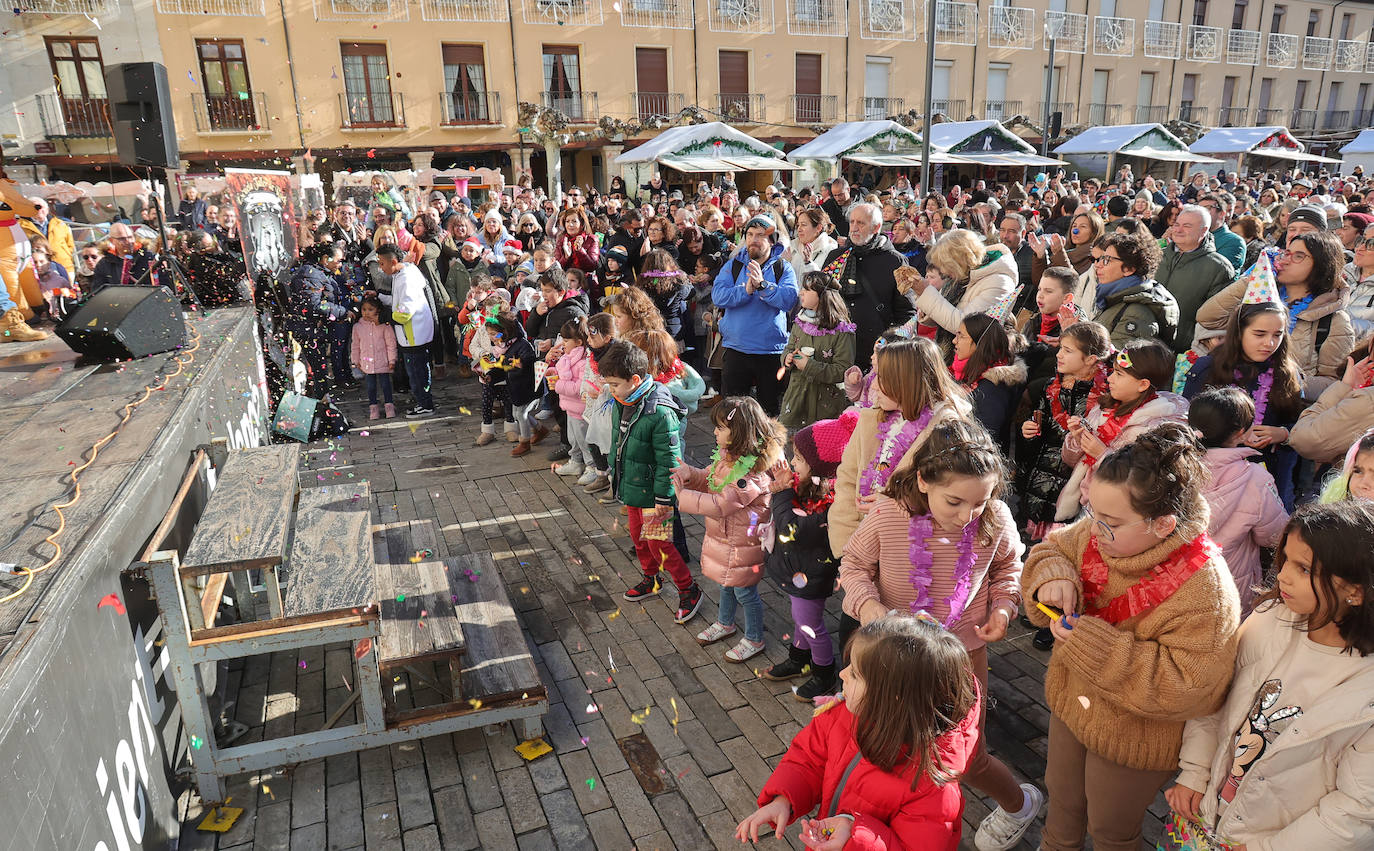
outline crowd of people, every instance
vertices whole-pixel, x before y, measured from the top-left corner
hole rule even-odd
[[[642,576],[624,598],[640,602],[675,587],[674,621],[688,623],[703,609],[703,581],[719,585],[719,608],[695,639],[704,646],[731,639],[723,658],[742,664],[765,650],[762,593],[785,593],[794,615],[787,658],[762,675],[795,682],[796,698],[826,702],[796,739],[738,831],[744,841],[820,809],[802,830],[811,848],[958,847],[964,786],[996,801],[974,838],[978,849],[1012,848],[1048,802],[1042,848],[1137,849],[1147,807],[1167,784],[1166,848],[1367,848],[1374,840],[1373,646],[1374,412],[1370,351],[1374,317],[1374,224],[1367,181],[1297,175],[1196,175],[1185,185],[1124,176],[1113,186],[1040,175],[1028,186],[966,186],[921,198],[902,180],[879,193],[834,180],[817,193],[773,188],[741,199],[729,180],[688,193],[661,184],[568,192],[560,206],[526,187],[477,207],[437,192],[406,220],[383,198],[366,213],[344,202],[320,226],[291,292],[312,375],[346,385],[365,376],[372,417],[394,416],[394,383],[408,383],[413,417],[432,415],[434,380],[479,381],[483,392],[477,447],[497,441],[497,416],[516,457],[558,432],[551,470],[624,511]],[[1022,783],[985,746],[989,651],[1021,611],[1050,657],[1045,691],[1051,714],[1045,785]],[[707,407],[715,445],[709,464],[692,467],[682,456],[688,415]],[[681,514],[704,516],[697,575]],[[839,634],[827,631],[825,604],[842,594]]]
[[[1374,387],[1374,207],[1374,181],[1325,175],[1195,173],[1185,184],[1122,172],[1112,184],[1041,173],[1024,185],[976,182],[920,197],[908,181],[833,180],[816,191],[769,187],[743,198],[730,177],[675,190],[659,178],[635,188],[614,177],[607,193],[574,187],[556,202],[523,183],[480,204],[435,189],[421,203],[378,184],[366,209],[349,200],[312,216],[288,290],[287,325],[307,366],[311,396],[365,384],[371,419],[397,416],[396,393],[409,394],[408,418],[435,415],[435,381],[476,381],[482,389],[477,448],[504,438],[519,457],[557,432],[551,470],[624,513],[643,576],[624,598],[641,602],[675,586],[674,621],[685,625],[703,609],[702,582],[719,585],[719,609],[695,639],[705,646],[731,638],[724,659],[742,664],[765,650],[762,592],[787,595],[793,618],[787,658],[763,673],[823,708],[794,741],[737,834],[744,841],[808,815],[802,838],[811,848],[958,847],[965,786],[996,801],[974,838],[978,849],[1013,848],[1048,802],[1042,848],[1138,849],[1145,812],[1163,786],[1172,811],[1162,848],[1359,849],[1374,846],[1374,608]],[[1045,689],[1051,715],[1045,784],[1021,783],[985,746],[989,651],[1018,615],[1037,628],[1034,645],[1051,652]],[[128,236],[112,231],[113,247],[90,252],[90,286],[129,283],[149,270]],[[233,240],[195,200],[184,209],[192,252],[211,254]],[[715,445],[709,464],[692,467],[683,457],[686,422],[706,407]],[[681,514],[703,515],[705,538],[694,548]],[[832,637],[823,612],[836,593],[844,615]],[[49,231],[50,264],[63,248]]]

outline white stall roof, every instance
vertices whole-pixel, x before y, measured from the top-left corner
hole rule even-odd
[[[711,122],[703,124],[675,127],[667,130],[650,140],[616,157],[613,164],[620,165],[661,161],[665,157],[686,157],[693,160],[729,158],[734,152],[722,150],[721,157],[716,157],[709,151],[702,151],[694,147],[711,140],[719,140],[735,148],[744,148],[753,156],[778,160],[781,164],[770,167],[788,170],[788,164],[782,160],[782,152],[753,138],[723,122]],[[737,170],[734,165],[720,170]],[[683,153],[686,148],[693,148],[692,153]]]
[[[1159,123],[1142,123],[1138,124],[1090,127],[1054,149],[1056,154],[1097,154],[1118,152],[1145,136],[1157,131],[1177,143],[1177,150],[1187,152],[1187,146]],[[1137,149],[1131,152],[1143,156]]]
[[[1363,154],[1374,153],[1374,128],[1361,130],[1354,139],[1343,147],[1340,152],[1342,155],[1355,154]]]
[[[903,138],[907,144],[902,144],[901,148],[919,148],[921,140],[918,134],[896,122],[888,119],[842,122],[787,154],[790,160],[815,159],[829,160],[839,157],[881,134],[890,133]]]
[[[1276,125],[1259,127],[1235,127],[1217,128],[1205,134],[1190,146],[1191,151],[1211,154],[1248,153],[1277,133],[1291,136],[1286,127]]]
[[[1299,151],[1293,151],[1288,149],[1272,148],[1256,148],[1250,151],[1250,155],[1304,162],[1339,163],[1342,161],[1338,158],[1332,158]]]
[[[946,122],[930,125],[931,146],[946,151],[969,138],[989,128],[996,127],[1000,133],[1017,147],[1027,153],[1034,153],[1034,148],[1018,136],[1002,127],[997,120],[977,120],[973,121]]]

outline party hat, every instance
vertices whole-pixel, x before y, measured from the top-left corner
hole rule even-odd
[[[1246,285],[1242,304],[1264,304],[1269,303],[1282,304],[1270,254],[1267,250],[1261,251],[1257,260],[1242,278]]]
[[[996,321],[1001,324],[1007,324],[1011,318],[1013,307],[1023,288],[1019,287],[1014,290],[999,297],[985,312]]]

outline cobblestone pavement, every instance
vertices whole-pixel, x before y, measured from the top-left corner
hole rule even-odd
[[[755,673],[784,658],[791,625],[787,600],[775,590],[764,590],[768,650],[743,666],[723,661],[728,641],[703,649],[693,638],[714,613],[718,590],[708,581],[702,615],[682,627],[672,622],[673,593],[642,605],[625,603],[620,596],[639,576],[622,515],[548,471],[553,436],[523,458],[510,458],[506,441],[475,448],[480,421],[477,383],[437,380],[438,417],[422,421],[367,421],[365,401],[344,404],[356,430],[338,442],[336,465],[370,481],[377,522],[431,518],[440,526],[448,552],[492,551],[550,694],[545,738],[555,751],[528,763],[516,754],[510,725],[443,736],[298,765],[291,769],[233,778],[228,786],[233,805],[247,808],[237,825],[221,836],[193,830],[204,814],[189,794],[183,797],[182,849],[317,851],[321,849],[663,849],[738,848],[732,829],[752,809],[758,791],[811,711],[783,684],[764,680]],[[228,675],[234,716],[251,728],[243,742],[316,729],[347,699],[348,648],[343,645],[324,652],[255,657]],[[1048,654],[1031,647],[1029,631],[1015,622],[1007,639],[992,646],[988,745],[1023,780],[1042,780],[1049,718],[1041,690]],[[693,463],[705,463],[710,449],[709,421],[701,412],[691,418],[687,455]],[[962,848],[973,849],[972,834],[989,805],[969,793]],[[1152,810],[1142,848],[1152,848],[1166,807],[1161,794]],[[694,557],[703,534],[699,518],[685,517]],[[1039,822],[1019,847],[1037,848]],[[838,596],[828,606],[832,630],[839,613]],[[794,825],[786,843],[801,850]],[[785,847],[771,838],[761,848]]]

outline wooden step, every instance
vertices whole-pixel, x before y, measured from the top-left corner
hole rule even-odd
[[[286,556],[293,510],[298,489],[297,474],[299,451],[296,446],[284,444],[243,450],[232,453],[218,474],[216,486],[197,524],[193,538],[181,563],[182,576],[194,576],[234,570],[268,568],[280,564]]]
[[[422,662],[454,660],[466,650],[463,630],[457,618],[448,572],[451,565],[440,559],[437,529],[431,520],[416,520],[372,526],[376,582],[381,619],[381,635],[379,643],[379,661],[383,670]]]
[[[546,697],[545,688],[539,678],[533,659],[490,552],[457,555],[444,561],[449,568],[449,585],[456,602],[456,611],[466,643],[460,675],[462,696],[465,701],[480,701],[483,706]]]
[[[371,542],[370,489],[366,481],[353,480],[346,484],[307,489],[300,492],[297,506],[294,539],[289,556],[287,590],[282,614],[287,617],[320,612],[361,609],[378,600]]]

